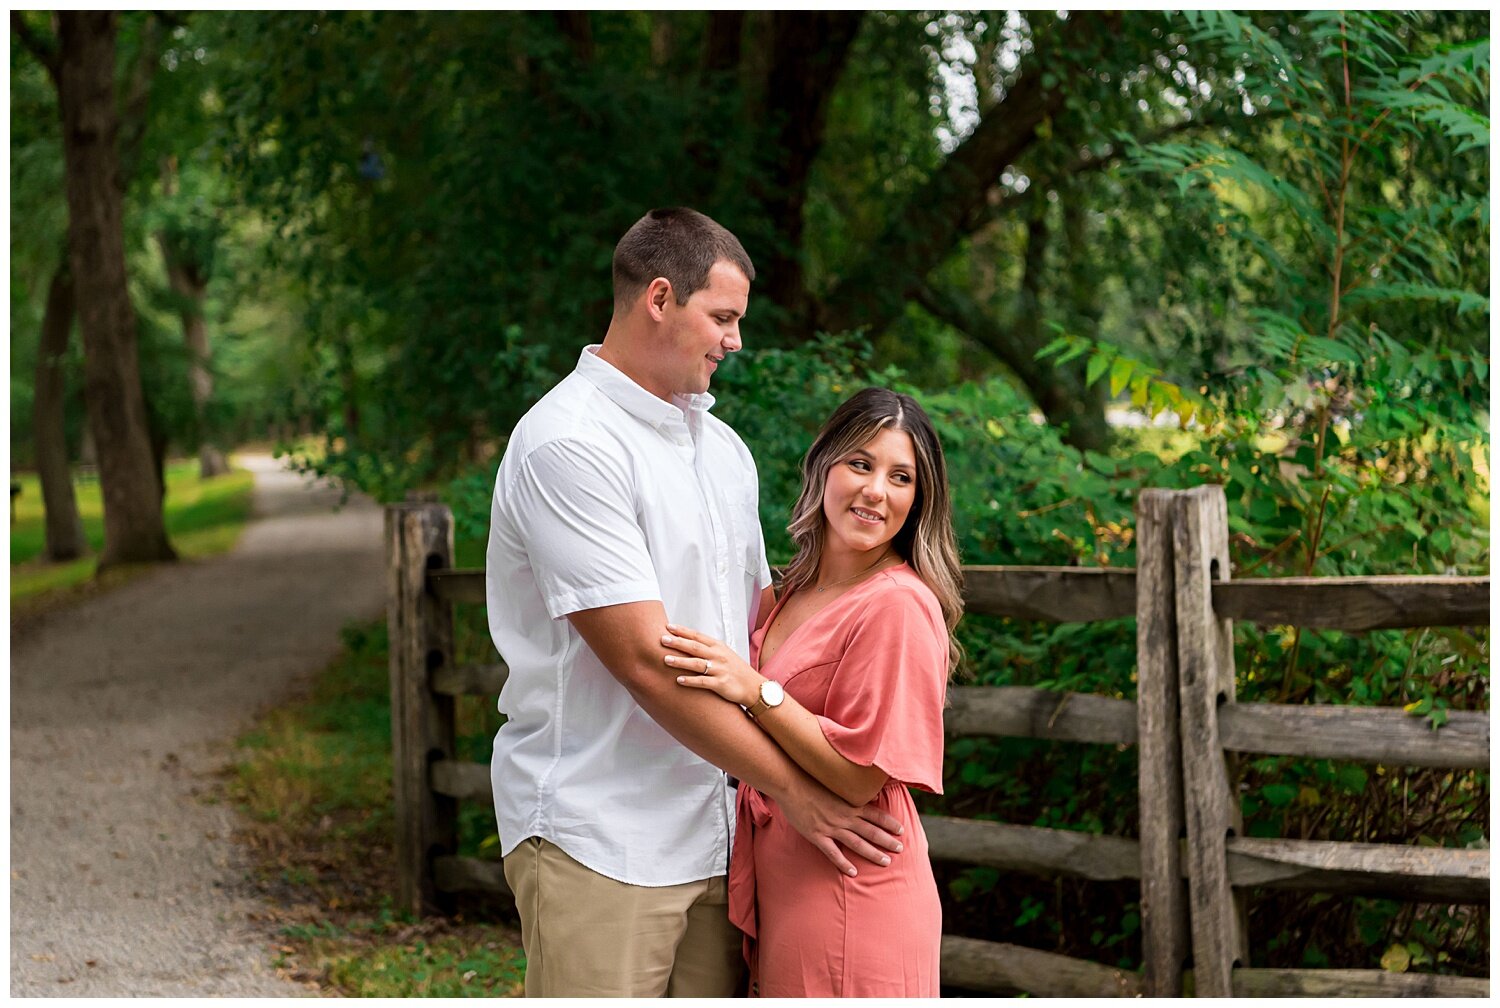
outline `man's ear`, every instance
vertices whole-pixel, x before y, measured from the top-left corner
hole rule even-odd
[[[662,321],[667,304],[675,301],[671,282],[663,277],[657,277],[651,281],[646,290],[646,304],[649,315],[655,321]]]

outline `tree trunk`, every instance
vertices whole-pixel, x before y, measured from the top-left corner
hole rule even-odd
[[[192,317],[184,316],[184,335],[190,357],[189,377],[200,434],[199,455],[201,477],[205,479],[227,474],[230,470],[225,453],[212,441],[207,408],[213,394],[213,377],[210,366],[211,351],[202,310],[202,297],[201,292]]]
[[[770,252],[758,268],[763,296],[786,313],[787,330],[812,335],[810,299],[805,288],[803,258],[804,208],[811,169],[824,141],[828,104],[863,18],[864,13],[832,12],[778,12],[771,14],[771,62],[766,87],[767,164],[754,180],[770,231]]]
[[[66,251],[50,282],[42,324],[41,343],[37,362],[33,419],[36,461],[45,511],[45,557],[52,561],[67,561],[84,555],[88,548],[77,506],[70,470],[65,427],[65,380],[63,362],[75,316],[74,289]]]
[[[204,313],[207,279],[200,264],[188,260],[175,250],[169,233],[159,231],[156,237],[170,285],[179,300],[178,306],[188,358],[190,392],[193,401],[199,441],[200,476],[205,479],[229,473],[229,467],[224,454],[213,442],[209,426],[208,407],[213,395],[212,354]],[[163,168],[163,194],[169,197],[175,194],[175,169],[168,163]]]
[[[360,416],[358,397],[359,389],[357,372],[355,366],[352,342],[347,332],[340,332],[336,339],[335,348],[343,397],[344,429],[345,451],[351,449],[359,438]]]
[[[167,537],[147,426],[146,408],[140,380],[135,317],[128,293],[123,237],[123,190],[120,182],[117,143],[119,124],[114,88],[116,16],[109,12],[64,11],[59,13],[58,89],[62,118],[71,261],[85,360],[85,391],[89,424],[99,455],[105,534],[99,570],[124,563],[176,559]]]
[[[718,125],[725,119],[743,115],[741,87],[741,59],[745,12],[715,11],[707,14],[695,88],[699,112],[688,122],[684,139],[687,172],[677,181],[686,206],[716,205],[727,186],[738,184],[723,171],[728,149]]]

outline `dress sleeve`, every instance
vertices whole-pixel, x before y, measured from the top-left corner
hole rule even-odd
[[[896,780],[937,794],[942,792],[943,734],[942,713],[946,695],[948,640],[934,601],[909,586],[895,585],[876,594],[857,619],[830,683],[824,714],[817,717],[825,736],[836,751],[855,764],[878,767]]]

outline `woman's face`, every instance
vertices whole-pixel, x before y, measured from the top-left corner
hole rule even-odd
[[[834,462],[827,475],[822,503],[827,530],[824,549],[845,550],[861,553],[884,548],[904,525],[915,499],[917,474],[915,451],[911,437],[906,432],[887,428],[879,432],[872,440]]]

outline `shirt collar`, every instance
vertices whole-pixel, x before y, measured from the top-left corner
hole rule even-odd
[[[597,356],[603,344],[594,344],[585,347],[580,354],[576,370],[614,402],[633,416],[654,427],[666,424],[679,424],[698,419],[715,404],[715,398],[709,393],[674,395],[670,404],[645,389],[613,365]]]

